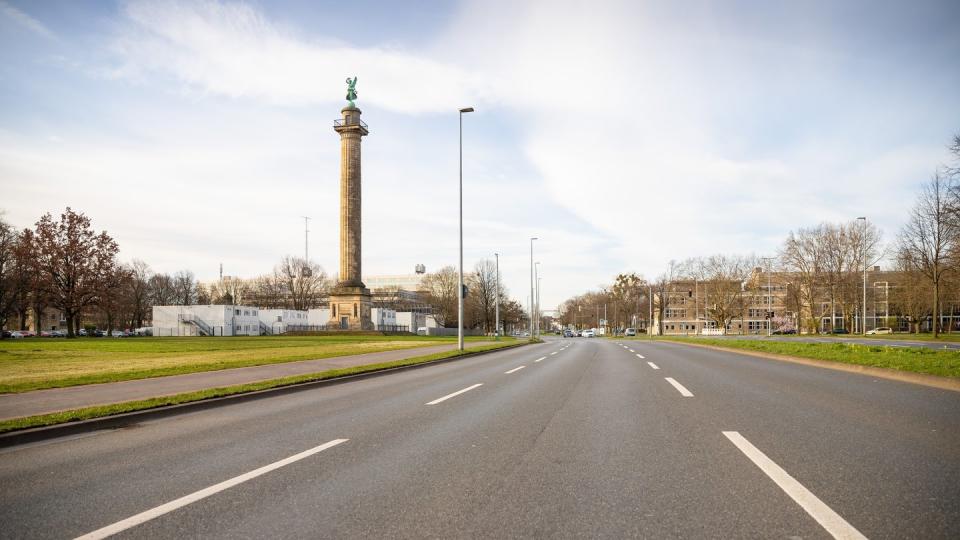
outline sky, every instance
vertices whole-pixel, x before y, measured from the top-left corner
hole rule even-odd
[[[119,242],[121,260],[144,259],[156,272],[192,271],[203,281],[223,273],[247,278],[269,272],[282,256],[304,254],[304,216],[310,216],[309,256],[333,275],[338,267],[339,138],[331,126],[345,104],[345,77],[358,77],[356,102],[371,130],[363,142],[363,274],[406,274],[422,263],[431,271],[458,262],[458,108],[475,107],[463,117],[463,245],[465,266],[499,253],[502,280],[513,298],[525,303],[530,290],[530,237],[540,266],[542,307],[549,310],[571,296],[608,285],[619,272],[636,272],[653,279],[667,270],[670,261],[714,254],[774,255],[791,229],[867,216],[893,242],[919,189],[948,157],[946,146],[960,129],[960,5],[955,1],[516,1],[150,1],[0,1],[0,208],[6,221],[29,228],[46,212],[82,211]]]

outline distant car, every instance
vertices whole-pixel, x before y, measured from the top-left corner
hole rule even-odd
[[[587,329],[589,330],[584,330],[582,334],[583,337],[591,338],[595,337],[595,331],[592,329]]]
[[[9,337],[11,338],[18,339],[26,337],[23,332],[19,331],[11,331]]]
[[[86,336],[88,335],[86,331],[86,329],[81,329],[78,331],[78,335],[81,336]]]
[[[22,337],[36,337],[36,333],[33,331],[27,330],[23,330],[19,332],[24,336]]]
[[[574,337],[574,335],[572,331],[568,329],[563,331],[563,337],[566,338]]]
[[[94,332],[94,336],[97,337],[105,337],[107,336],[107,332],[103,330],[95,330]]]
[[[849,330],[842,328],[836,328],[831,331],[832,334],[849,334]]]
[[[5,330],[3,330],[2,333],[2,337],[5,338],[11,338],[12,336],[11,331]]]
[[[893,330],[888,327],[880,327],[866,332],[867,335],[888,334],[892,334]]]
[[[54,330],[50,332],[52,338],[53,337],[66,337],[67,333],[65,331],[61,330]]]
[[[627,328],[625,331],[624,335],[627,336],[636,336],[637,332],[635,328]]]
[[[782,330],[776,330],[771,333],[774,335],[791,335],[796,334],[796,330],[794,329],[786,329]]]
[[[117,338],[126,337],[124,331],[118,330],[114,330],[111,332],[111,336]]]

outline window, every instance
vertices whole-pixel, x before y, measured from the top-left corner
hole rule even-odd
[[[249,310],[244,310],[244,314],[245,316],[249,316],[250,315]]]
[[[235,315],[241,315],[241,310],[237,309],[235,311]]]

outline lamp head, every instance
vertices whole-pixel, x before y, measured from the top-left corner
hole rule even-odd
[[[474,108],[470,107],[465,107],[467,108],[463,108],[459,109],[459,112],[462,113],[467,113],[474,112]]]

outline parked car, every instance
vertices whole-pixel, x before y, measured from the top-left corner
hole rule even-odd
[[[34,331],[26,330],[21,330],[20,332],[22,335],[22,337],[36,337],[36,333]]]
[[[113,330],[111,333],[111,337],[117,338],[126,337],[125,332],[121,330]]]
[[[563,337],[565,338],[569,338],[574,337],[574,333],[570,330],[568,329],[563,331]]]
[[[627,328],[625,331],[624,335],[629,337],[630,336],[636,336],[637,332],[635,328]]]
[[[93,337],[106,337],[108,333],[104,330],[95,330],[93,335],[95,336]]]
[[[78,335],[81,336],[86,336],[88,335],[86,330],[85,329],[81,329],[78,331]]]
[[[61,330],[54,330],[50,332],[52,338],[53,337],[66,337],[67,333],[65,331]]]
[[[893,330],[888,327],[879,327],[875,329],[866,332],[867,335],[888,334],[892,334]]]
[[[593,329],[583,330],[582,335],[584,337],[591,338],[595,337],[595,332]]]
[[[774,335],[791,335],[796,334],[796,330],[794,329],[787,329],[783,330],[776,330],[771,333]]]
[[[831,331],[832,334],[849,334],[849,330],[842,328],[836,328]]]
[[[5,330],[3,330],[2,333],[2,337],[5,338],[11,338],[12,336],[11,331]]]

